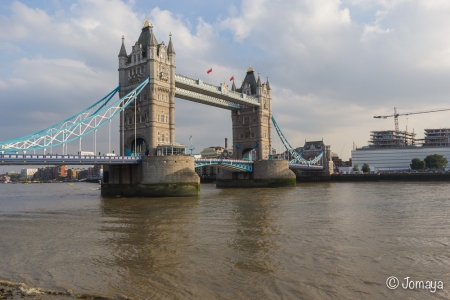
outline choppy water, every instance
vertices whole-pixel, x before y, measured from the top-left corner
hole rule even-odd
[[[0,185],[0,278],[47,289],[102,295],[115,299],[122,297],[136,299],[450,299],[450,183],[416,183],[378,182],[374,183],[330,183],[300,184],[295,188],[271,189],[215,189],[215,185],[203,185],[200,197],[153,199],[131,198],[101,199],[96,184],[4,184]],[[444,289],[433,293],[426,289],[391,290],[386,287],[386,278],[397,275],[401,284],[407,275],[415,280],[443,281]]]

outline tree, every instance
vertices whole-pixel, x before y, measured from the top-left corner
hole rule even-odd
[[[422,170],[426,168],[426,163],[418,158],[413,158],[410,165],[411,169],[416,170]]]
[[[433,155],[429,155],[424,159],[425,163],[428,168],[437,168],[435,169],[443,168],[447,165],[448,161],[447,160],[444,156],[437,154],[431,154]]]
[[[355,171],[359,171],[359,168],[357,164],[354,164],[353,167],[353,169],[351,170]]]
[[[368,164],[364,163],[361,170],[365,173],[371,172],[370,171],[370,166]]]

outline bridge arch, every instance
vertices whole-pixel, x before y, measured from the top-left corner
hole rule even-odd
[[[135,141],[135,136],[129,137],[126,143],[125,150],[125,156],[136,155],[134,154],[139,155],[141,154],[148,149],[148,144],[146,140],[143,136],[139,135],[136,135],[136,144]],[[135,147],[135,143],[136,145],[136,150]]]
[[[256,160],[258,159],[257,154],[257,152],[255,148],[244,148],[246,149],[242,150],[242,156],[241,156],[243,160],[252,160],[250,161]]]

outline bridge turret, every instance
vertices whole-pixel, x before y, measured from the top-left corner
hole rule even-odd
[[[119,64],[119,83],[122,84],[125,82],[126,78],[126,72],[125,68],[127,63],[128,57],[124,43],[124,36],[122,36],[122,43],[120,51],[118,56]]]
[[[169,40],[167,54],[168,52],[169,57],[176,54],[174,48],[172,41],[172,35],[170,32],[169,36]]]
[[[176,54],[174,48],[172,40],[172,35],[170,32],[169,37],[169,41],[167,49],[167,53],[169,62],[169,86],[170,84],[169,91],[169,113],[170,135],[170,140],[171,144],[175,144],[175,95],[176,91],[175,82],[175,70],[176,72],[175,58]]]
[[[261,96],[261,92],[262,88],[260,76],[259,71],[258,73],[257,86],[256,90],[256,94],[257,96]]]
[[[158,55],[156,49],[158,46],[158,41],[157,41],[154,33],[153,32],[153,26],[151,25],[149,25],[150,29],[150,34],[148,38],[147,46],[148,58],[153,59],[155,59]]]
[[[234,78],[233,80],[232,87],[232,91],[236,91],[237,90],[235,85]]]

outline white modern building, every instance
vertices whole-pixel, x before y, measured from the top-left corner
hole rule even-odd
[[[426,156],[433,154],[443,155],[450,163],[450,147],[402,147],[404,148],[382,149],[360,149],[351,151],[352,161],[353,165],[357,164],[361,168],[364,163],[367,163],[372,169],[379,170],[409,169],[412,158],[418,158],[423,161]],[[447,168],[450,167],[448,164]]]

